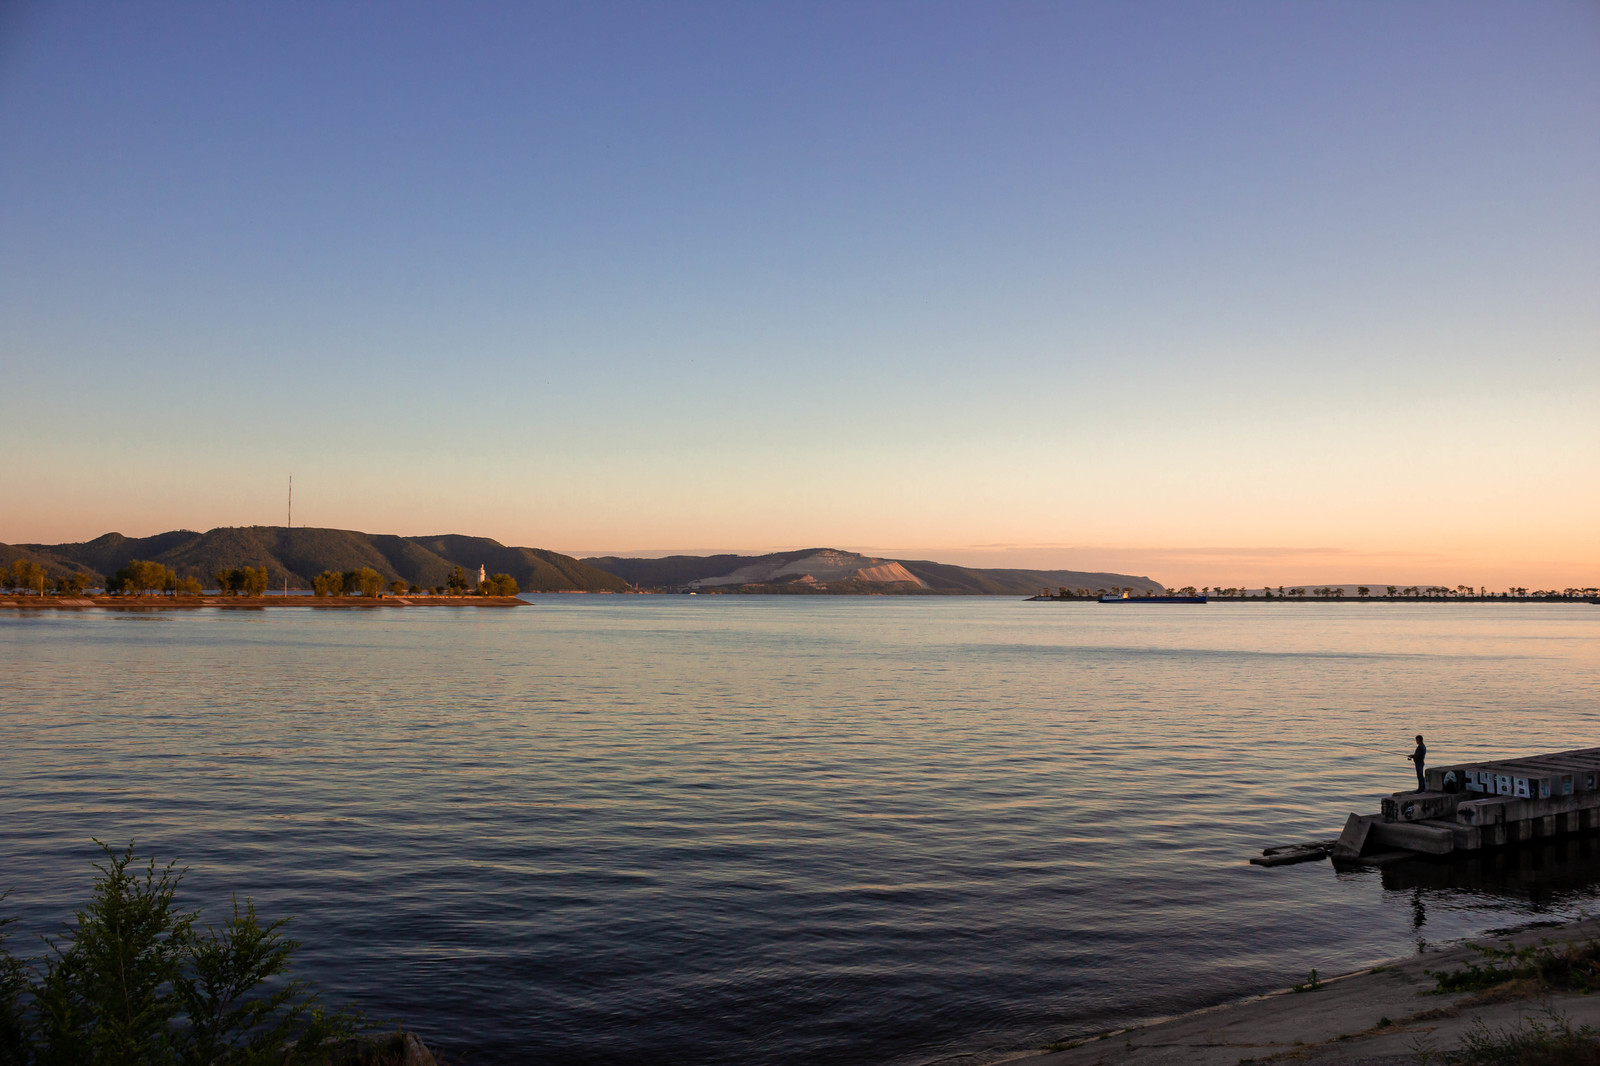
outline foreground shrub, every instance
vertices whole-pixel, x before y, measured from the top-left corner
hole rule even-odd
[[[1491,1030],[1480,1021],[1463,1039],[1460,1050],[1444,1060],[1453,1066],[1600,1066],[1600,1039],[1593,1028],[1586,1025],[1574,1029],[1569,1019],[1547,1006],[1545,1020],[1533,1019],[1517,1027]]]
[[[1444,993],[1487,990],[1513,981],[1529,982],[1541,988],[1587,993],[1600,990],[1600,942],[1594,941],[1557,945],[1546,939],[1539,944],[1518,948],[1509,944],[1503,949],[1472,944],[1467,945],[1482,957],[1483,963],[1474,962],[1461,969],[1452,971],[1426,971],[1437,980],[1436,992]]]
[[[249,900],[218,927],[199,927],[199,914],[178,909],[174,896],[184,873],[171,864],[158,869],[154,860],[137,867],[131,845],[120,854],[101,844],[106,853],[89,904],[75,913],[62,942],[45,941],[49,951],[40,959],[20,961],[7,950],[4,927],[16,919],[0,919],[0,1063],[24,1066],[284,1066],[347,1060],[354,1037],[368,1026],[354,1012],[325,1010],[308,982],[286,978],[295,942],[282,936],[287,918],[263,923]]]

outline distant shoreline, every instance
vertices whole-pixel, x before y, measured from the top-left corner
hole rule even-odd
[[[497,596],[390,595],[371,597],[282,595],[254,597],[240,596],[179,596],[159,595],[137,596],[104,595],[74,596],[0,596],[0,609],[37,610],[126,609],[199,609],[203,608],[248,609],[296,607],[315,608],[493,607],[527,606],[528,602],[517,597]]]
[[[1374,603],[1379,604],[1435,603],[1552,604],[1579,604],[1600,605],[1600,599],[1586,596],[1504,596],[1496,595],[1474,596],[1332,596],[1328,597],[1254,596],[1220,596],[1208,594],[1207,602],[1278,604]],[[1065,602],[1098,604],[1103,602],[1096,596],[1048,596],[1036,595],[1026,598],[1025,602]],[[1137,597],[1131,602],[1140,602]]]

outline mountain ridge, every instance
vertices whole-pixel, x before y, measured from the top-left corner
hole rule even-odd
[[[113,531],[88,541],[58,544],[0,544],[0,568],[21,557],[40,563],[53,578],[86,569],[102,580],[136,559],[161,563],[183,577],[194,577],[210,585],[218,569],[265,567],[270,588],[311,588],[311,578],[325,570],[346,571],[369,567],[385,577],[428,588],[444,584],[453,568],[460,565],[474,580],[479,565],[489,573],[509,573],[523,591],[709,591],[1032,595],[1044,588],[1100,589],[1129,588],[1137,592],[1160,592],[1162,586],[1146,576],[1065,570],[981,569],[923,560],[886,559],[826,547],[753,555],[670,556],[653,560],[610,556],[579,559],[545,549],[505,545],[492,539],[455,534],[404,536],[323,527],[237,526],[204,531],[172,530],[146,537],[128,537]]]
[[[755,556],[724,554],[708,556],[679,555],[648,559],[613,556],[586,557],[581,561],[621,577],[640,589],[675,590],[892,592],[950,594],[1034,595],[1042,588],[1105,589],[1116,587],[1157,594],[1165,589],[1147,576],[1065,570],[981,569],[923,560],[884,559],[830,548],[813,548]],[[831,577],[827,575],[852,569],[847,559],[857,560],[852,577]],[[901,573],[912,580],[897,579]],[[808,567],[807,560],[819,560]]]
[[[218,570],[245,567],[266,567],[269,587],[311,588],[311,578],[325,570],[345,571],[369,567],[389,581],[399,580],[425,588],[443,585],[456,565],[462,567],[474,581],[481,565],[490,573],[508,573],[523,591],[626,591],[629,585],[619,577],[547,549],[506,546],[491,539],[449,533],[412,537],[319,527],[244,526],[218,527],[203,533],[179,529],[139,539],[112,532],[82,543],[0,545],[0,565],[9,565],[14,558],[27,558],[40,564],[54,577],[85,569],[102,579],[136,559],[162,563],[182,577],[194,577],[209,584]]]

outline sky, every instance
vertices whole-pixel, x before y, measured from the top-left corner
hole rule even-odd
[[[1178,585],[1337,582],[1600,586],[1600,3],[1086,3],[38,3],[0,2],[0,542],[50,542],[284,521],[291,474],[295,523],[405,534],[463,533],[583,555],[830,547],[978,565],[1118,570]]]

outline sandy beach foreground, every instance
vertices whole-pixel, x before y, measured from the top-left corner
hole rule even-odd
[[[440,596],[420,595],[368,597],[265,596],[259,597],[231,596],[20,596],[0,597],[0,609],[44,610],[107,609],[187,609],[210,608],[246,609],[295,607],[308,608],[370,608],[427,606],[448,607],[506,607],[527,605],[527,601],[513,596]]]
[[[1553,1011],[1573,1026],[1600,1025],[1600,994],[1542,993],[1527,982],[1482,992],[1435,994],[1436,981],[1426,971],[1455,971],[1484,960],[1469,944],[1496,947],[1583,942],[1600,936],[1600,918],[1553,926],[1531,927],[1482,937],[1320,982],[1315,990],[1286,990],[1083,1039],[1052,1053],[1028,1052],[1000,1060],[1022,1066],[1173,1066],[1235,1066],[1242,1063],[1311,1063],[1326,1066],[1396,1066],[1441,1060],[1441,1054],[1458,1050],[1464,1036],[1480,1025],[1492,1030],[1513,1029],[1531,1022],[1550,1024]]]

